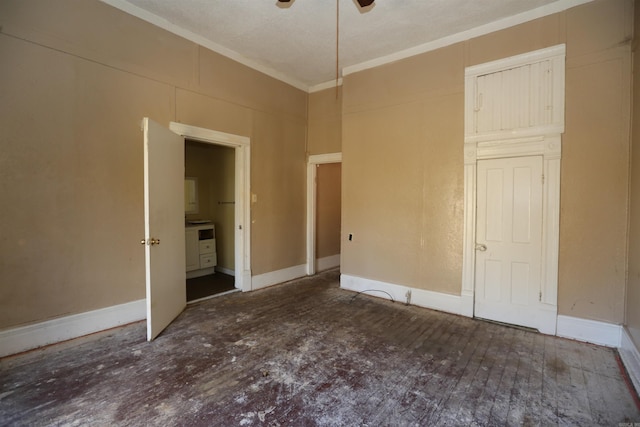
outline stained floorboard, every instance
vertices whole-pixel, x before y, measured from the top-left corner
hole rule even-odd
[[[186,280],[186,287],[187,301],[189,302],[194,301],[214,295],[230,291],[235,289],[235,277],[219,272],[213,274],[192,278]]]
[[[615,350],[392,302],[339,289],[337,271],[250,293],[233,293],[191,305],[153,343],[145,342],[145,324],[137,323],[106,333],[0,360],[0,425],[23,426],[76,425],[109,426],[223,425],[312,426],[392,426],[617,425],[622,422],[640,422],[640,414],[617,366]]]

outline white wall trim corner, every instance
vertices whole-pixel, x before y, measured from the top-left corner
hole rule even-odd
[[[274,285],[282,283],[302,277],[306,275],[306,263],[301,265],[295,266],[262,274],[253,276],[251,282],[252,287],[251,288],[252,291],[268,287]]]
[[[75,338],[146,319],[146,299],[139,300],[100,309],[58,318],[30,325],[0,331],[0,357],[7,356],[51,344],[57,343]]]
[[[637,393],[640,393],[640,351],[631,338],[626,328],[622,328],[621,344],[619,350],[620,357],[628,372]]]
[[[318,271],[322,271],[331,269],[340,266],[340,253],[335,255],[329,256],[317,259],[316,262]]]
[[[622,326],[614,324],[562,315],[557,315],[557,336],[600,345],[617,348],[621,346]]]
[[[368,295],[389,299],[402,303],[407,303],[418,306],[459,315],[470,316],[465,307],[465,299],[459,296],[436,292],[400,285],[344,274],[340,276],[340,288],[357,292],[364,292]]]

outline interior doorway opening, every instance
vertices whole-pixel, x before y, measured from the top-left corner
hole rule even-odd
[[[340,265],[341,198],[341,173],[342,153],[330,153],[326,154],[309,156],[307,168],[307,274],[312,275],[319,271],[337,267]],[[318,177],[323,178],[323,184],[329,185],[321,185],[319,194]],[[317,170],[324,165],[327,166],[325,173]],[[331,237],[332,232],[337,226],[335,239]],[[328,205],[337,205],[337,213]],[[327,235],[318,236],[319,230]],[[323,206],[319,208],[319,203],[323,203]],[[322,218],[317,217],[321,214]]]
[[[229,290],[251,291],[250,245],[250,138],[178,123],[170,122],[170,129],[185,138],[185,178],[190,177],[201,169],[206,180],[201,187],[200,179],[196,179],[199,206],[201,194],[205,200],[206,211],[199,209],[198,213],[187,213],[188,191],[186,178],[185,181],[185,225],[190,223],[198,229],[197,237],[190,237],[197,239],[198,261],[213,261],[208,265],[204,265],[209,273],[214,273],[216,283],[209,284],[217,288],[227,287],[233,281],[233,287]],[[207,297],[196,295],[188,302],[194,302]],[[198,164],[194,169],[188,168],[187,161]],[[193,274],[187,274],[187,279],[205,277]],[[200,229],[205,230],[205,236],[200,236]],[[189,264],[188,254],[185,249],[185,258]],[[187,160],[187,155],[197,160]],[[194,261],[196,256],[191,254]]]
[[[185,229],[186,285],[187,303],[195,302],[235,290],[235,240],[234,236],[235,222],[234,214],[235,196],[235,152],[233,148],[222,145],[207,143],[185,139]]]

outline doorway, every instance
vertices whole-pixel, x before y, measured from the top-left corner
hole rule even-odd
[[[324,186],[320,187],[320,196],[329,203],[335,205],[337,195],[337,203],[340,203],[341,185],[341,173],[342,153],[331,153],[327,154],[309,156],[307,168],[307,275],[312,275],[319,271],[339,266],[340,262],[339,245],[340,215],[340,209],[338,205],[338,214],[332,209],[326,205],[319,209],[318,177],[323,178],[323,184],[329,184],[328,188]],[[334,239],[330,235],[335,232],[336,222],[337,220],[338,239],[337,244],[338,252],[336,255]],[[318,231],[318,225],[328,232],[319,239]],[[318,169],[324,165],[330,166],[318,174]],[[340,187],[337,189],[331,187],[332,183]],[[324,217],[319,221],[318,212]],[[322,246],[318,246],[319,242]]]
[[[511,312],[508,322],[535,328],[544,333],[555,335],[557,323],[560,193],[560,177],[564,123],[564,86],[566,46],[562,44],[465,68],[464,178],[463,243],[461,310],[464,315],[503,319],[507,312]],[[485,233],[490,226],[502,233],[506,232],[492,210],[490,214],[479,212],[505,203],[499,199],[506,196],[504,190],[491,189],[479,180],[498,180],[500,174],[515,173],[503,159],[524,159],[529,157],[537,158],[535,169],[541,169],[535,195],[522,193],[512,194],[514,200],[506,204],[522,203],[525,198],[533,206],[532,197],[540,198],[541,212],[535,211],[541,218],[541,223],[534,226],[540,241],[539,261],[531,259],[509,259],[510,255],[516,255],[513,247],[497,260],[489,252],[496,250],[501,245],[485,241]],[[501,307],[489,308],[488,301],[508,300],[510,305],[535,306],[536,315],[524,314],[525,310]],[[533,227],[533,210],[517,220]],[[514,282],[532,281],[536,284],[508,289]],[[495,172],[487,172],[487,161],[497,160]],[[512,176],[508,181],[525,180],[524,168],[518,177]],[[498,239],[511,238],[515,231],[511,229],[509,237],[504,234]],[[527,184],[534,191],[534,180]],[[486,285],[488,280],[501,285]],[[531,247],[539,245],[531,240]]]
[[[230,147],[185,139],[185,196],[186,276],[186,291],[188,304],[235,290],[235,253],[234,224],[235,186],[235,151]]]
[[[145,248],[145,269],[147,328],[147,338],[150,342],[183,311],[186,305],[186,254],[187,232],[184,221],[187,204],[191,205],[196,202],[192,198],[195,186],[186,180],[184,166],[185,138],[234,148],[235,172],[234,198],[235,287],[244,291],[251,290],[250,249],[250,214],[249,210],[250,158],[249,138],[171,122],[168,129],[148,118],[142,118],[144,157],[144,215],[145,235],[140,242]],[[216,237],[210,225],[202,224],[195,237],[196,246],[202,245],[203,253],[199,255],[201,260],[210,262],[214,260],[212,240]],[[189,194],[189,203],[183,196]]]
[[[536,327],[541,298],[542,236],[542,196],[543,188],[542,156],[478,160],[477,177],[476,275],[475,315],[481,318],[529,327]]]
[[[224,242],[221,243],[226,252],[232,251],[232,255],[227,252],[222,264],[218,267],[219,273],[233,277],[234,289],[245,291],[251,291],[250,248],[250,139],[247,137],[220,132],[179,123],[170,122],[170,130],[182,136],[192,144],[201,144],[211,146],[216,150],[229,150],[220,152],[224,158],[222,167],[233,170],[233,181],[231,186],[225,188],[220,196],[211,201],[216,209],[220,209],[225,220]],[[223,176],[228,176],[229,172],[222,171]],[[216,241],[216,252],[219,245]]]

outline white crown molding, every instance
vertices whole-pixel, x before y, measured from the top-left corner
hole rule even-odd
[[[588,3],[595,0],[560,0],[554,3],[544,6],[446,37],[385,56],[342,68],[342,76],[344,76],[404,59],[504,29]],[[281,72],[265,66],[238,53],[190,31],[184,29],[160,17],[123,0],[99,0],[102,2],[195,43],[238,62],[246,66],[308,93],[312,93],[334,87],[337,81],[333,80],[310,86]],[[342,77],[338,81],[338,86],[342,85]]]
[[[462,32],[407,49],[395,53],[358,64],[349,66],[343,68],[342,73],[342,77],[358,72],[401,60],[418,55],[457,43],[488,34],[563,11],[592,1],[594,0],[559,0],[557,2],[534,9]]]
[[[258,63],[232,50],[213,42],[210,40],[192,32],[184,29],[156,15],[138,7],[124,0],[99,0],[128,14],[143,20],[165,30],[177,35],[187,40],[195,43],[262,73],[292,86],[305,92],[309,92],[309,86],[283,73]]]

